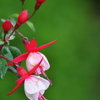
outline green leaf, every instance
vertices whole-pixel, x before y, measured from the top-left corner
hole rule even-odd
[[[9,40],[13,40],[15,37],[13,34],[9,39]]]
[[[20,15],[16,13],[13,14],[9,16],[12,17],[18,17]]]
[[[5,22],[5,19],[1,19],[2,22]]]
[[[8,47],[11,52],[13,56],[13,58],[14,58],[20,55],[21,53],[21,51],[17,48],[13,46],[10,46]]]
[[[16,23],[16,20],[14,18],[10,17],[9,18],[9,19],[12,23],[14,27]]]
[[[10,66],[8,66],[8,70],[9,70],[13,73],[18,77],[20,77],[17,72],[16,69]]]
[[[5,66],[7,65],[7,61],[5,59],[1,58],[0,59],[0,77],[2,80],[5,75],[7,71],[8,67],[9,66]]]
[[[6,57],[11,60],[13,59],[13,57],[8,47],[4,46],[2,50],[2,55]]]
[[[32,22],[28,21],[26,23],[32,30],[33,31],[35,32],[35,28]]]
[[[0,45],[4,44],[4,40],[3,42],[0,38]]]

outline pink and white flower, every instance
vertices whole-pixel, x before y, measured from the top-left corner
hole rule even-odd
[[[41,98],[45,98],[44,97],[43,95],[45,91],[49,86],[50,84],[48,80],[44,79],[43,78],[39,76],[32,75],[30,76],[26,79],[25,78],[24,87],[25,93],[27,97],[31,100],[44,100]]]
[[[33,67],[34,69],[34,65],[35,67],[42,58],[43,58],[43,59],[40,65],[35,72],[36,72],[37,75],[45,72],[42,71],[48,70],[50,67],[50,65],[46,57],[44,57],[46,56],[39,52],[33,52],[29,54],[26,60],[26,66],[29,72]]]
[[[24,90],[27,97],[31,100],[43,100],[45,97],[43,95],[45,91],[49,86],[50,85],[49,81],[39,76],[33,75],[35,70],[39,67],[43,59],[43,57],[38,64],[32,69],[28,72],[26,72],[26,70],[22,67],[18,67],[17,70],[18,74],[22,77],[20,78],[15,82],[18,84],[8,95],[12,94],[15,90],[16,91],[24,82]]]

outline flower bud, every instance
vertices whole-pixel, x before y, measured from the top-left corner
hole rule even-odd
[[[18,74],[21,76],[23,76],[27,74],[26,70],[22,67],[18,67],[17,70]]]
[[[45,0],[37,0],[36,4],[35,5],[35,10],[39,9],[39,8],[43,2],[47,1]]]
[[[18,17],[18,22],[22,24],[23,23],[25,23],[28,19],[28,10],[25,10],[21,12]]]
[[[46,1],[47,0],[37,0],[38,3],[42,3]]]
[[[4,28],[4,33],[6,33],[11,29],[12,25],[12,23],[8,20],[6,20],[2,25],[3,30]]]

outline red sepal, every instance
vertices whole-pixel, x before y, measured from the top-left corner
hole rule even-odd
[[[11,61],[18,63],[26,59],[29,53],[24,53],[20,55]],[[9,66],[14,65],[12,62],[9,62],[7,65]]]

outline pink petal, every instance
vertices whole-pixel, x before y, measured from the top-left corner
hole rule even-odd
[[[43,57],[38,64],[28,72],[28,75],[32,75],[37,68],[38,68],[41,63],[43,59]]]
[[[49,69],[50,67],[50,65],[46,57],[44,57],[46,56],[39,52],[31,52],[28,56],[26,60],[26,66],[29,72],[33,67],[34,69],[34,66],[36,66],[42,58],[43,58],[43,59],[40,65],[44,71]],[[35,72],[35,74],[38,73],[36,74],[41,74],[41,70],[40,67],[38,67]]]
[[[38,51],[51,45],[57,41],[55,40],[51,42],[41,46],[35,49],[34,51]]]
[[[35,39],[32,39],[32,41],[30,43],[26,44],[26,48],[28,52],[30,52],[34,50],[36,48],[37,44]]]
[[[24,53],[20,55],[12,60],[14,62],[18,63],[26,59],[29,53]],[[8,66],[14,65],[12,62],[10,62],[9,61]]]

